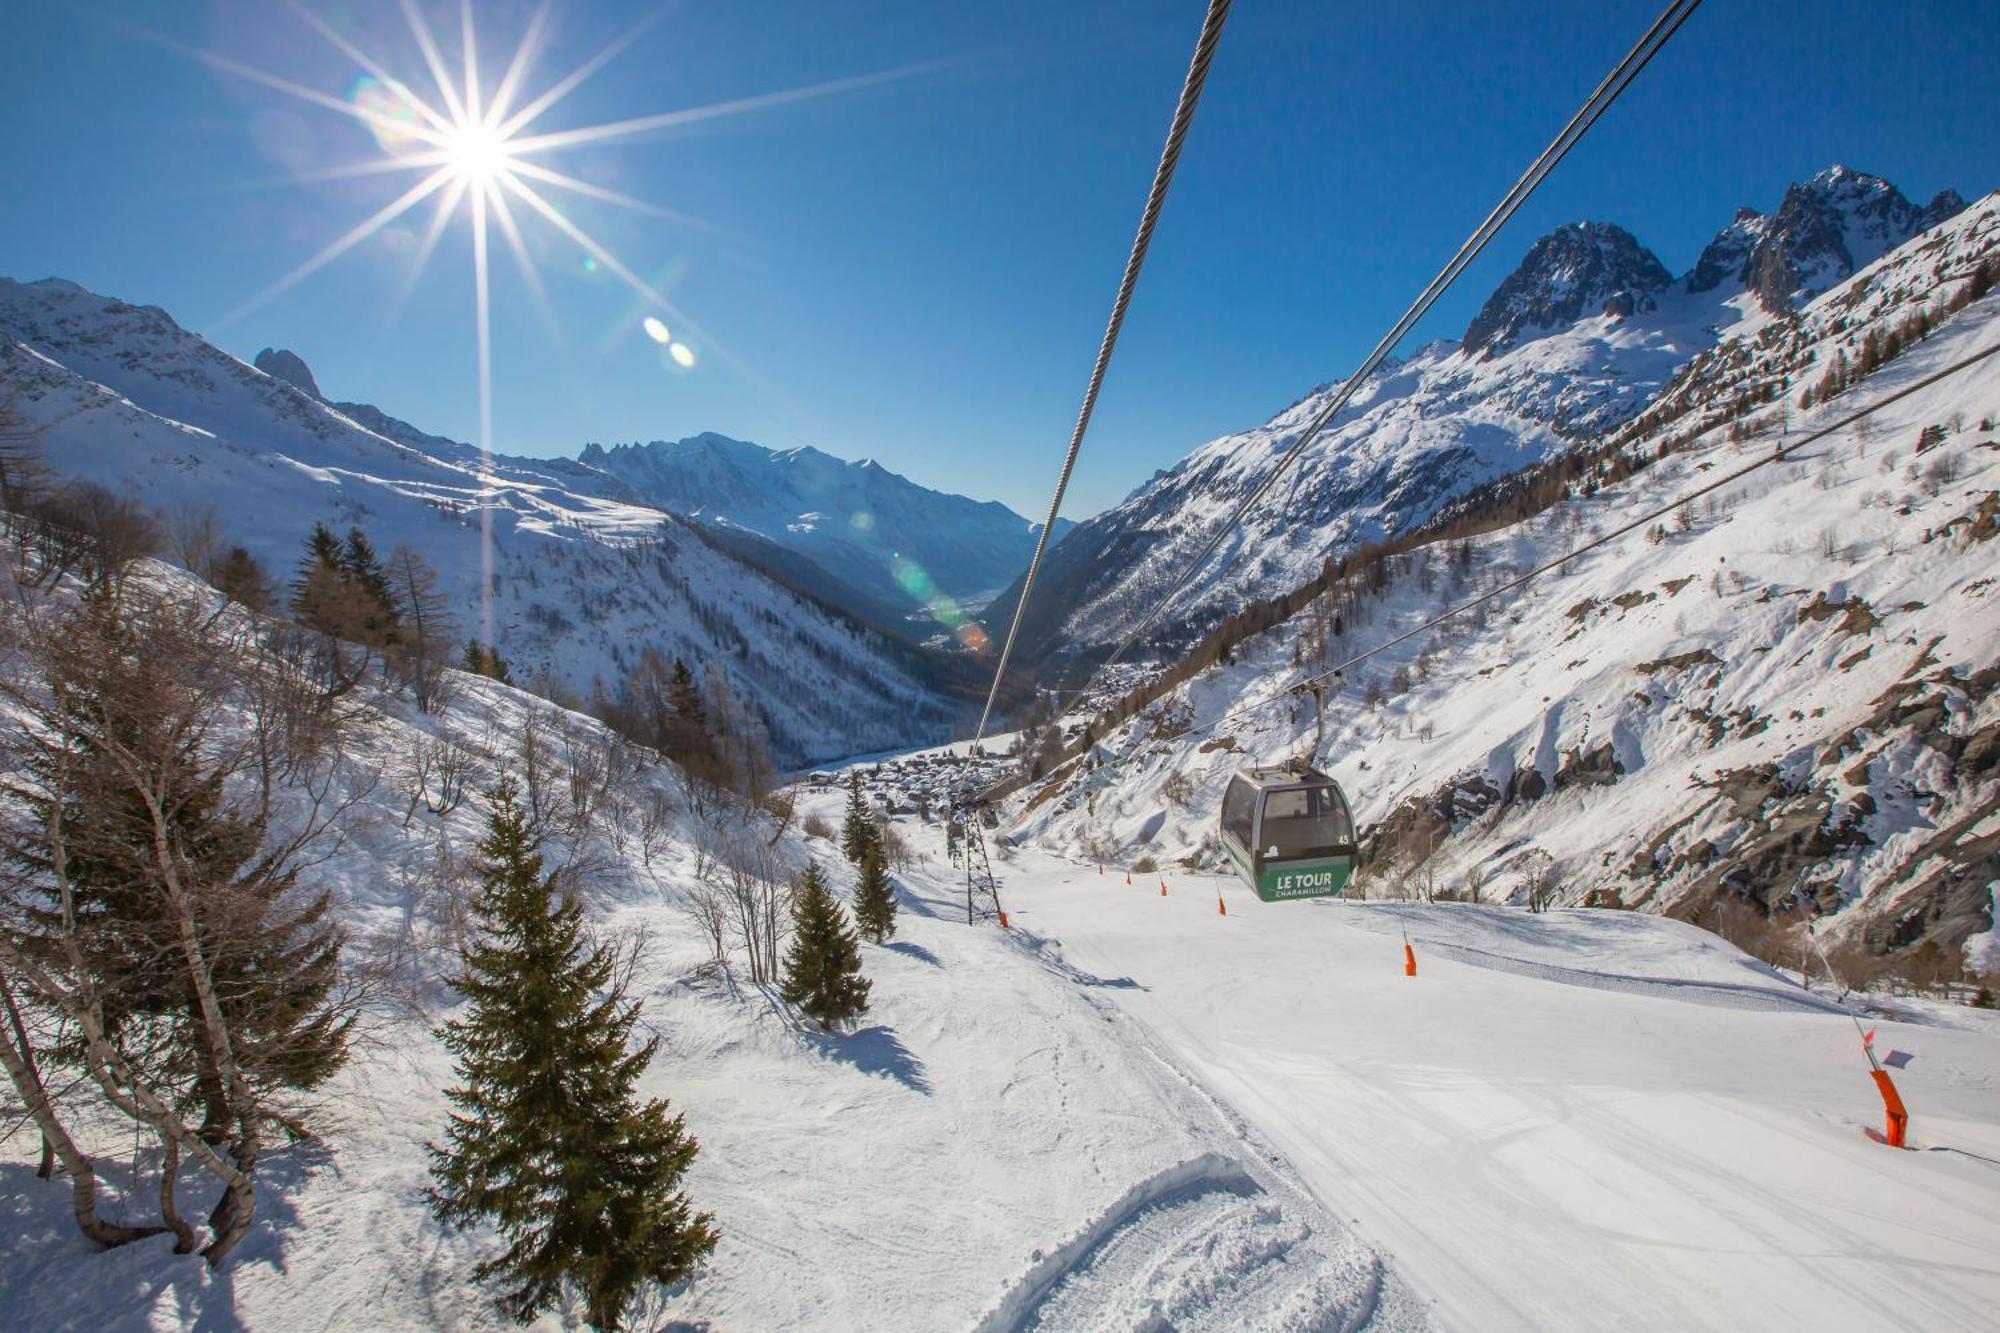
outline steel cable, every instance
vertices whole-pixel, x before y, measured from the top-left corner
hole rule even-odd
[[[983,738],[1042,561],[1096,403],[1103,380],[1153,234],[1230,7],[1230,0],[1211,0],[1168,133],[1073,431],[1045,522],[1038,537],[974,738],[975,744]]]
[[[1272,706],[1288,698],[1292,692],[1332,680],[1353,667],[1434,628],[1441,623],[1518,588],[1541,575],[1648,524],[1655,523],[1691,501],[1717,491],[1768,465],[1786,460],[1791,454],[1900,400],[1999,354],[1999,343],[1949,365],[1789,444],[1585,543],[1548,560],[1474,598],[1452,606],[1411,629],[1355,655],[1326,670],[1288,685],[1284,692],[1237,707],[1202,725],[1188,728],[1186,735],[1209,733],[1232,719]],[[1103,766],[1115,768],[1138,756],[1134,753]]]
[[[1198,554],[1188,562],[1154,607],[1122,640],[1114,652],[1090,674],[1094,677],[1116,663],[1146,629],[1155,622],[1224,539],[1293,462],[1312,443],[1413,326],[1421,319],[1548,175],[1626,89],[1693,12],[1701,0],[1672,0],[1650,27],[1455,254],[1314,417],[1277,463],[1217,528]]]

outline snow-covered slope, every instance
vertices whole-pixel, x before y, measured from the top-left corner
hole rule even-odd
[[[756,549],[766,542],[796,555],[799,571],[816,570],[827,595],[867,611],[882,607],[926,626],[952,628],[959,607],[972,612],[1026,568],[1040,527],[1000,504],[928,490],[868,460],[846,462],[809,447],[778,451],[711,433],[675,441],[585,447],[579,461],[628,487],[631,497],[712,527],[727,538],[748,538]],[[1062,519],[1056,538],[1075,525]]]
[[[1130,978],[1106,999],[1283,1156],[1311,1191],[1387,1254],[1442,1328],[1497,1333],[1793,1329],[1848,1333],[1891,1327],[1975,1333],[2000,1309],[2000,1271],[1989,1260],[2000,1234],[1999,1015],[1913,1003],[1894,1016],[1869,1017],[1879,1044],[1916,1055],[1895,1077],[1912,1112],[1910,1153],[1876,1143],[1883,1113],[1849,1019],[1825,987],[1809,994],[1703,930],[1634,913],[1333,901],[1262,904],[1233,881],[1220,882],[1227,915],[1218,914],[1214,882],[1170,868],[1163,898],[1152,875],[1124,879],[1026,850],[1004,867],[1006,900],[1021,928],[1091,975]],[[1084,1318],[1041,1328],[1160,1327]],[[1418,953],[1418,976],[1403,975],[1403,932]]]
[[[1751,331],[1963,207],[1949,191],[1920,210],[1884,181],[1836,166],[1791,189],[1768,218],[1745,208],[1678,282],[1629,232],[1601,222],[1566,226],[1534,243],[1519,269],[1495,291],[1459,341],[1437,341],[1383,367],[1195,575],[1153,637],[1177,646],[1247,600],[1287,592],[1317,574],[1323,561],[1375,539],[1410,531],[1457,497],[1629,419],[1692,357],[1726,337]],[[1102,648],[1123,638],[1246,494],[1257,486],[1339,385],[1322,385],[1260,427],[1208,443],[1066,538],[1043,569],[1024,634],[1031,656]],[[996,602],[1011,608],[1018,586]]]
[[[312,522],[363,526],[380,551],[406,541],[437,565],[465,631],[498,644],[522,680],[549,671],[586,693],[597,678],[614,685],[648,644],[698,665],[714,662],[758,711],[781,758],[795,762],[941,737],[956,714],[931,683],[934,669],[920,654],[748,566],[695,529],[658,509],[577,489],[574,465],[492,459],[356,404],[353,416],[287,381],[245,365],[181,328],[162,310],[125,304],[59,280],[24,284],[0,279],[0,394],[60,472],[98,482],[162,507],[213,504],[229,539],[288,574]]]
[[[643,1095],[668,1097],[702,1147],[684,1183],[695,1206],[714,1214],[721,1243],[692,1283],[656,1296],[630,1327],[733,1330],[1018,1329],[1158,1317],[1188,1330],[1427,1327],[1422,1310],[1383,1256],[1304,1189],[1266,1143],[1214,1102],[1102,997],[1123,979],[1087,976],[1053,949],[993,927],[964,925],[952,871],[937,858],[937,829],[903,825],[926,859],[897,874],[901,924],[889,945],[861,945],[871,1010],[856,1030],[821,1035],[738,970],[717,968],[687,906],[719,848],[737,840],[770,852],[773,874],[818,860],[846,898],[853,878],[830,840],[774,831],[769,817],[713,798],[689,802],[676,769],[619,745],[597,722],[483,678],[462,675],[453,704],[439,717],[367,687],[353,694],[350,763],[327,790],[350,807],[332,844],[318,844],[303,883],[332,892],[352,966],[402,982],[394,1002],[369,1009],[348,1066],[317,1094],[311,1141],[275,1143],[260,1161],[257,1224],[219,1274],[159,1237],[99,1255],[76,1236],[66,1181],[34,1179],[35,1136],[11,1115],[0,1131],[0,1328],[105,1332],[218,1327],[263,1331],[514,1327],[470,1273],[501,1247],[489,1230],[448,1233],[429,1214],[426,1142],[442,1136],[453,1066],[434,1029],[460,1002],[443,984],[465,861],[485,829],[485,791],[502,774],[517,774],[532,720],[552,780],[543,851],[603,937],[638,946],[631,992],[660,1048],[640,1084]],[[134,1150],[129,1129],[78,1118],[76,1129],[98,1165],[106,1215],[145,1208],[157,1180],[157,1153]],[[471,758],[462,805],[412,797],[418,756],[442,741]],[[578,767],[603,779],[584,824],[566,794]],[[192,1170],[181,1175],[185,1215],[206,1214],[207,1184]],[[182,572],[154,565],[138,578],[202,596]],[[537,1329],[582,1326],[572,1309],[539,1320]],[[279,827],[305,797],[281,791]],[[807,810],[837,815],[838,794]]]
[[[1613,540],[1504,597],[1367,661],[1330,698],[1323,758],[1371,828],[1370,894],[1448,891],[1506,903],[1548,887],[1564,902],[1598,901],[1672,913],[1721,928],[1746,915],[1761,935],[1831,912],[1831,936],[1903,962],[2000,976],[1993,898],[2000,876],[2000,357],[1920,392],[1647,528]],[[1023,799],[1019,835],[1074,852],[1212,863],[1216,801],[1237,762],[1282,760],[1311,739],[1310,705],[1284,695],[1313,665],[1338,662],[1760,457],[1788,427],[1791,440],[2000,340],[2000,293],[1949,310],[2000,273],[2000,195],[1991,195],[1788,317],[1707,353],[1571,484],[1571,496],[1522,523],[1478,523],[1485,535],[1420,546],[1337,588],[1321,619],[1308,612],[1237,649],[1235,662],[1202,673],[1094,752],[1121,764],[1073,767]],[[1898,330],[1910,347],[1849,388],[1802,411],[1797,401],[1838,366],[1853,371]],[[1270,706],[1217,725],[1226,713],[1262,701]]]

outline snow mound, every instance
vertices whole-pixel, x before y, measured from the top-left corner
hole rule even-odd
[[[1382,1289],[1381,1260],[1352,1246],[1331,1245],[1307,1219],[1304,1200],[1283,1204],[1237,1161],[1206,1153],[1138,1183],[1101,1216],[1038,1259],[1016,1287],[978,1325],[979,1333],[1106,1328],[1151,1330],[1358,1329],[1371,1323]]]

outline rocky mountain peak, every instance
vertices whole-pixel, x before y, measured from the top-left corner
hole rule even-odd
[[[258,352],[252,363],[256,369],[292,385],[313,398],[324,399],[309,368],[303,359],[289,349],[277,349],[266,347]]]
[[[1654,296],[1673,281],[1658,259],[1627,231],[1613,224],[1588,221],[1564,225],[1535,242],[1517,269],[1495,291],[1468,327],[1462,343],[1468,355],[1504,351],[1522,331],[1564,327],[1596,312],[1628,315],[1653,308]]]
[[[1921,212],[1918,221],[1919,230],[1927,230],[1941,222],[1962,212],[1967,206],[1967,202],[1956,190],[1946,189],[1938,192]]]
[[[1732,279],[1741,281],[1749,255],[1769,227],[1769,219],[1755,209],[1740,206],[1731,222],[1704,248],[1685,280],[1685,289],[1692,294],[1707,292]]]
[[[1904,241],[1958,211],[1964,204],[1953,191],[1942,192],[1927,209],[1917,209],[1889,181],[1836,164],[1803,183],[1793,183],[1745,259],[1739,277],[1767,311],[1778,314],[1840,281]]]

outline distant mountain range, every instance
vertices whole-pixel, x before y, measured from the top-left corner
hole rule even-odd
[[[1879,182],[1836,171],[1794,189],[1773,218],[1740,218],[1682,281],[1661,285],[1652,258],[1610,228],[1564,228],[1480,314],[1481,349],[1419,353],[1361,405],[1363,417],[1419,447],[1458,448],[1411,409],[1450,374],[1487,390],[1533,382],[1519,361],[1555,347],[1604,355],[1584,370],[1632,365],[1622,333],[1684,326],[1720,293],[1738,330],[1686,363],[1638,415],[1583,449],[1467,503],[1464,528],[1352,566],[1326,600],[1233,641],[1231,651],[1119,725],[1082,705],[1068,719],[1075,757],[1023,793],[1007,838],[1084,860],[1225,868],[1212,830],[1237,764],[1309,753],[1345,789],[1367,849],[1358,882],[1365,895],[1617,907],[1665,913],[1736,939],[1770,963],[1796,968],[1808,934],[1845,985],[1885,964],[1919,985],[2000,977],[1995,890],[2000,880],[2000,357],[1988,357],[2000,332],[2000,191],[1893,245],[1895,237],[1930,220]],[[1307,679],[1366,651],[1313,707],[1292,693]],[[1311,558],[1320,529],[1300,520],[1274,546]],[[1852,263],[1862,267],[1801,305],[1801,295]],[[1812,217],[1812,245],[1788,232],[1785,217]],[[1471,397],[1480,422],[1522,421]],[[1624,398],[1595,397],[1578,409],[1623,412]],[[1338,472],[1304,478],[1298,508]],[[1349,428],[1342,448],[1369,447]],[[1657,512],[1642,532],[1617,530]]]
[[[1691,358],[1732,334],[1753,332],[1966,206],[1951,190],[1918,207],[1882,178],[1836,166],[1789,188],[1774,213],[1743,208],[1678,279],[1626,229],[1602,221],[1566,225],[1535,241],[1457,340],[1434,342],[1384,365],[1209,559],[1151,635],[1150,648],[1170,653],[1252,599],[1289,591],[1316,574],[1322,562],[1369,541],[1411,530],[1472,489],[1565,449],[1636,414]],[[1042,569],[1018,651],[1028,663],[1068,655],[1099,656],[1127,632],[1340,386],[1321,385],[1259,427],[1209,442],[1067,536]],[[1019,593],[1018,582],[993,603],[1011,609]]]
[[[584,446],[577,460],[504,457],[495,462],[558,476],[569,489],[660,509],[700,526],[712,541],[753,566],[804,589],[892,636],[943,646],[1001,588],[1026,568],[1040,527],[1002,505],[926,489],[870,460],[848,462],[809,447],[778,451],[711,432],[672,442]],[[328,404],[374,433],[464,465],[479,461],[476,447],[424,432],[367,404],[324,400],[304,359],[289,350],[264,348],[254,366]],[[1075,524],[1061,519],[1057,538]]]
[[[871,460],[843,461],[810,447],[776,451],[711,432],[680,440],[583,448],[580,464],[611,479],[632,499],[667,510],[710,529],[725,546],[750,560],[772,565],[827,598],[891,628],[900,623],[928,632],[955,627],[960,615],[978,610],[1027,566],[1040,527],[997,502],[982,502],[921,487]],[[1054,534],[1059,538],[1075,524],[1061,519]]]
[[[213,505],[225,534],[288,578],[312,523],[364,527],[380,551],[407,542],[437,566],[464,633],[496,642],[524,682],[549,672],[585,695],[599,684],[613,690],[647,646],[721,672],[768,734],[779,760],[793,764],[944,738],[962,722],[978,669],[966,656],[925,651],[793,580],[735,555],[705,527],[609,492],[608,476],[573,460],[484,459],[470,446],[424,432],[367,404],[328,402],[301,357],[268,348],[252,367],[217,349],[156,308],[131,305],[58,279],[27,283],[0,279],[0,401],[61,473],[97,482],[168,510]]]

